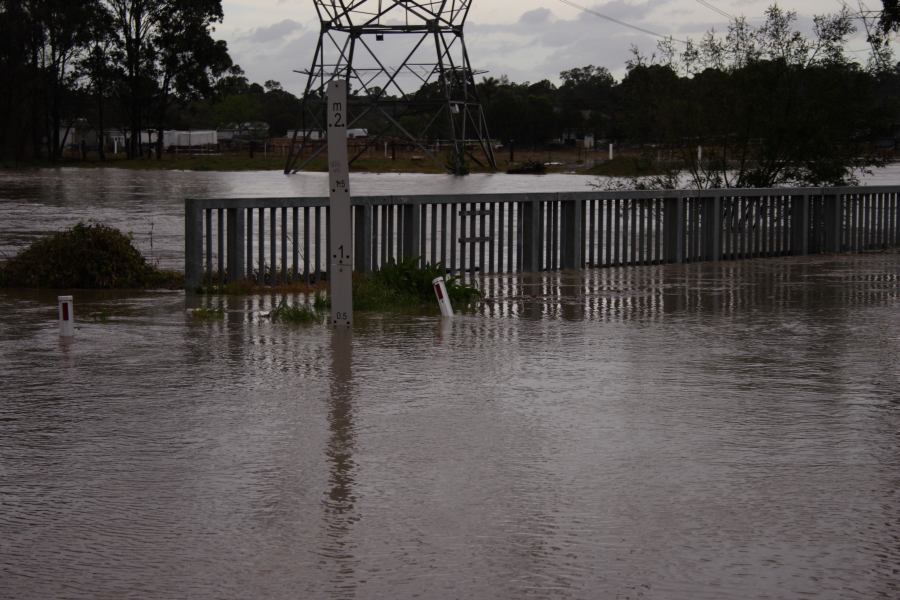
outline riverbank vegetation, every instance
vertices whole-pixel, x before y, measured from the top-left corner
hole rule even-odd
[[[93,223],[80,223],[69,229],[46,237],[37,241],[4,264],[0,263],[0,287],[67,289],[120,289],[177,288],[183,286],[183,276],[177,273],[159,270],[148,262],[134,246],[129,236],[113,228]]]
[[[446,273],[446,268],[439,263],[421,265],[419,259],[410,259],[400,262],[391,261],[373,274],[355,273],[352,286],[354,310],[362,312],[380,312],[422,310],[437,312],[438,308],[432,281],[438,277],[444,276],[449,298],[455,309],[461,311],[470,310],[482,300],[482,293],[478,288]],[[302,282],[281,284],[274,286],[260,285],[250,279],[218,286],[203,286],[198,291],[204,294],[220,294],[243,295],[272,293],[305,297],[308,301],[292,304],[282,303],[270,313],[271,320],[298,323],[306,323],[323,319],[330,308],[327,283],[306,284]]]
[[[891,53],[888,35],[898,29],[897,0],[886,0],[881,30],[870,32],[872,54],[864,65],[845,47],[857,25],[847,8],[817,17],[810,29],[791,12],[772,6],[758,24],[735,18],[724,34],[708,33],[700,41],[664,39],[652,53],[636,48],[620,81],[606,68],[590,65],[561,71],[559,81],[513,82],[506,77],[483,77],[477,86],[501,168],[534,173],[577,170],[615,176],[661,175],[674,168],[688,173],[689,185],[696,188],[850,184],[860,172],[893,157],[900,134],[900,71]],[[144,169],[231,170],[283,169],[286,158],[285,134],[299,125],[302,101],[275,81],[254,84],[231,58],[224,42],[214,39],[214,27],[223,17],[221,0],[89,0],[81,3],[58,0],[0,1],[0,88],[0,160],[4,165],[41,164],[113,165]],[[241,154],[181,155],[166,153],[159,135],[151,148],[147,132],[166,129],[209,129],[259,122],[266,127],[250,127],[232,147]],[[363,141],[356,171],[441,172],[412,146],[370,147]],[[118,130],[125,143],[114,156],[104,143],[111,128]],[[433,81],[411,95],[420,101],[442,97]],[[373,110],[355,125],[379,132],[384,124]],[[94,138],[72,151],[70,141],[76,130],[93,131]],[[424,115],[404,115],[398,119],[407,130],[418,132]],[[358,99],[391,98],[375,88],[358,90]],[[450,136],[438,121],[425,145]],[[616,160],[608,161],[607,144],[614,143]],[[324,160],[305,168],[324,171]]]

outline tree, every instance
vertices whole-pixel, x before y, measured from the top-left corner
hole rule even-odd
[[[189,96],[198,91],[205,91],[212,86],[212,79],[217,72],[223,72],[230,64],[224,42],[213,42],[211,35],[211,25],[222,20],[221,0],[104,0],[113,17],[116,47],[115,55],[124,74],[121,90],[130,133],[128,152],[132,158],[142,153],[140,138],[148,117],[148,107],[154,107],[158,128],[163,124],[173,91]]]
[[[884,112],[875,100],[875,78],[844,57],[844,42],[854,28],[848,11],[816,17],[812,39],[795,30],[796,14],[773,6],[767,10],[765,22],[754,28],[741,19],[733,23],[724,39],[709,33],[691,54],[677,57],[685,75],[679,78],[671,66],[634,64],[622,85],[628,99],[631,131],[643,137],[652,132],[638,130],[641,122],[652,123],[666,144],[678,151],[696,187],[767,187],[785,184],[814,185],[836,185],[854,181],[856,171],[881,161],[868,144],[869,132],[878,126]],[[697,146],[703,146],[703,158],[698,157]]]
[[[213,40],[210,25],[223,19],[221,0],[169,0],[168,9],[159,16],[159,23],[151,39],[156,60],[157,85],[156,94],[157,158],[161,159],[163,148],[163,133],[173,93],[183,100],[189,100],[208,94],[212,91],[215,78],[232,66],[225,42]]]
[[[900,31],[900,0],[882,0],[883,6],[883,11],[880,20],[880,24],[882,32],[886,33]]]
[[[564,71],[559,75],[563,83],[558,92],[558,101],[561,112],[562,126],[568,129],[585,132],[589,129],[598,134],[607,126],[612,107],[613,92],[616,81],[605,67],[588,66]]]
[[[121,74],[116,67],[112,55],[114,43],[113,18],[105,5],[98,3],[93,5],[86,27],[89,38],[88,47],[78,62],[78,70],[88,89],[93,93],[97,111],[96,124],[98,135],[98,150],[101,161],[105,159],[106,101],[110,94],[110,89]]]

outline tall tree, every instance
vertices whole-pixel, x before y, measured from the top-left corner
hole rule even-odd
[[[113,55],[115,39],[113,25],[113,18],[107,6],[98,2],[94,4],[86,27],[89,34],[89,44],[79,61],[78,68],[89,92],[93,95],[96,106],[96,120],[94,124],[97,130],[98,151],[101,160],[105,160],[106,102],[110,95],[111,88],[122,73],[117,67]]]
[[[223,19],[221,0],[168,0],[169,8],[160,15],[158,24],[152,37],[152,47],[157,66],[156,112],[157,138],[157,158],[161,158],[163,147],[163,135],[167,114],[174,94],[186,102],[211,93],[216,78],[232,66],[225,42],[213,40],[211,25]]]

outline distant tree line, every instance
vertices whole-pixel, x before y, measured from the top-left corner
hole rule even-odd
[[[772,7],[759,27],[737,18],[721,36],[711,32],[696,42],[662,41],[649,57],[634,48],[623,79],[618,82],[606,68],[589,65],[561,72],[559,85],[548,81],[516,83],[505,77],[483,79],[477,86],[493,139],[520,147],[540,147],[564,137],[592,136],[644,149],[648,156],[674,157],[699,186],[761,186],[792,182],[818,185],[851,181],[855,171],[883,160],[874,141],[893,137],[899,120],[900,74],[886,39],[900,27],[898,0],[887,0],[879,29],[871,34],[871,58],[865,66],[847,56],[846,41],[855,28],[848,10],[816,18],[812,36],[797,31],[795,13]],[[214,28],[223,18],[220,0],[0,0],[0,158],[59,160],[67,143],[67,129],[78,119],[85,119],[100,136],[111,127],[126,132],[128,157],[141,157],[150,151],[140,132],[170,128],[199,129],[258,121],[268,123],[270,136],[281,136],[300,125],[301,101],[275,81],[252,83],[230,57],[225,43],[214,39]],[[434,83],[415,92],[420,99],[441,96]],[[357,124],[377,130],[384,124],[373,121]],[[159,135],[154,154],[161,155],[163,142]]]

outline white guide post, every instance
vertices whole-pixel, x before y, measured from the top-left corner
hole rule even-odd
[[[328,101],[328,144],[330,211],[330,226],[331,254],[328,271],[331,301],[331,323],[335,326],[352,326],[352,278],[353,258],[351,209],[347,139],[347,83],[342,80],[329,82],[327,93]]]
[[[61,338],[66,339],[72,339],[74,336],[74,304],[72,296],[58,296],[59,333]]]
[[[432,282],[437,300],[442,313],[442,317],[447,318],[452,318],[454,315],[451,302],[447,290],[445,280],[443,277],[436,277]]]

